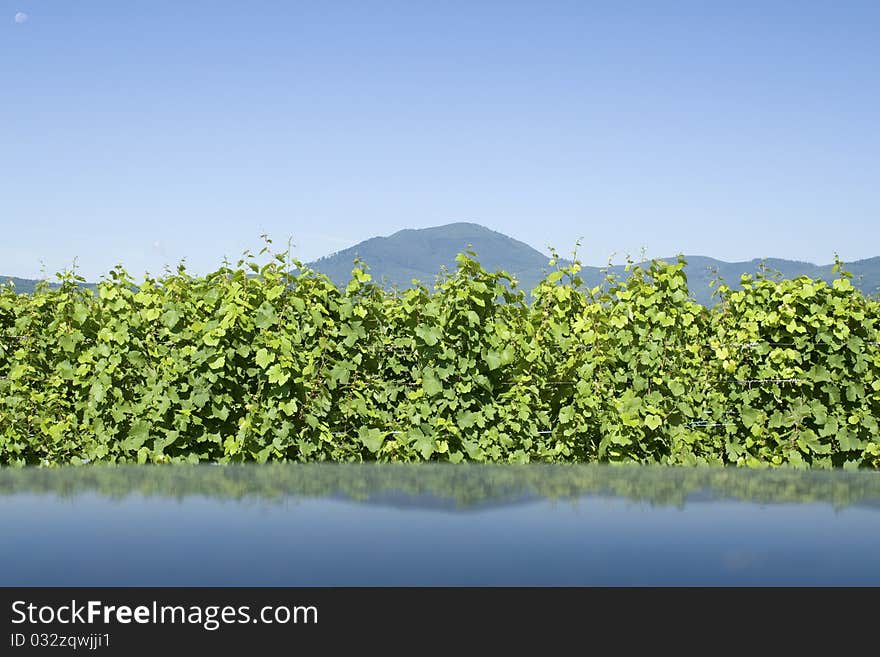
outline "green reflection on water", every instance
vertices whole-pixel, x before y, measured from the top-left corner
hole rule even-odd
[[[0,495],[31,493],[70,497],[89,492],[117,500],[134,494],[175,499],[196,495],[220,499],[310,497],[341,497],[356,501],[381,503],[397,496],[407,498],[410,504],[445,502],[447,506],[464,507],[503,504],[526,498],[570,499],[588,495],[614,496],[656,505],[679,506],[697,499],[733,499],[757,503],[794,503],[825,502],[839,508],[859,504],[880,508],[880,473],[864,472],[677,468],[646,466],[562,465],[482,465],[270,464],[266,465],[195,466],[105,466],[47,469],[0,469]]]

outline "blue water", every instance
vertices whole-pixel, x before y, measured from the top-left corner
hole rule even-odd
[[[880,478],[874,473],[733,472],[645,468],[498,466],[289,466],[122,468],[0,472],[0,586],[150,586],[595,585],[880,585]]]

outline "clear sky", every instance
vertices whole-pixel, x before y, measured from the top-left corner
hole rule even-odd
[[[583,236],[582,257],[601,264],[614,252],[666,256],[681,252],[735,260],[766,256],[830,263],[836,250],[847,261],[880,254],[880,1],[645,2],[422,0],[333,2],[185,0],[0,0],[0,274],[34,277],[79,262],[81,272],[93,280],[119,262],[138,275],[184,258],[199,273],[258,245],[264,231],[281,244],[292,236],[297,257],[307,260],[404,228],[472,220],[543,249],[550,244],[566,252]]]

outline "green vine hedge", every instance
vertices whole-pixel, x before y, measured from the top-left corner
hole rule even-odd
[[[456,271],[439,276],[436,287],[385,291],[358,262],[345,290],[284,254],[271,255],[267,264],[251,254],[206,276],[192,276],[185,268],[136,282],[121,266],[115,269],[92,291],[73,273],[61,274],[57,288],[44,284],[32,295],[17,294],[11,285],[0,286],[0,465],[103,462],[430,461],[526,462],[577,461],[880,468],[880,347],[880,302],[858,291],[839,265],[833,284],[802,278],[781,281],[765,274],[743,278],[739,291],[719,284],[714,308],[699,306],[688,292],[683,260],[629,266],[627,278],[608,277],[599,287],[587,288],[579,277],[580,263],[558,266],[528,296],[506,272],[486,272],[471,254],[460,255]]]

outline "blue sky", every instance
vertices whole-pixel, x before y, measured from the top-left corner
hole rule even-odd
[[[93,280],[119,262],[137,274],[186,258],[192,269],[204,273],[246,248],[258,248],[264,231],[281,244],[292,236],[296,255],[307,261],[375,235],[457,221],[475,221],[543,249],[550,244],[566,252],[583,236],[583,258],[601,264],[614,252],[664,256],[683,251],[730,260],[774,256],[829,263],[835,251],[848,260],[880,255],[880,73],[880,2],[659,2],[295,1],[0,0],[0,275],[34,276],[79,262],[81,272]]]

